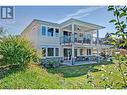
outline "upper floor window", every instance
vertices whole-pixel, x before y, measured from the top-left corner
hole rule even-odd
[[[44,26],[42,26],[42,35],[46,35],[46,27]]]
[[[54,28],[49,28],[48,26],[48,36],[53,36],[54,30]]]
[[[55,29],[55,33],[56,37],[59,37],[59,29]]]

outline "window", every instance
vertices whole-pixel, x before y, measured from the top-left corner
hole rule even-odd
[[[87,55],[91,55],[91,49],[87,49]]]
[[[83,55],[83,49],[80,49],[80,55]]]
[[[55,33],[56,37],[59,37],[59,29],[55,29]]]
[[[49,28],[48,26],[48,36],[53,36],[54,30],[54,28]]]
[[[55,48],[55,56],[59,56],[59,48]]]
[[[91,34],[87,34],[87,38],[90,39],[92,38]]]
[[[47,55],[50,56],[54,56],[54,48],[49,48],[47,49],[48,53]]]
[[[42,48],[42,56],[45,57],[46,57],[46,48]]]
[[[77,49],[74,49],[74,56],[77,57]]]
[[[80,32],[79,37],[83,37],[83,33],[81,33]]]
[[[42,26],[42,35],[46,35],[46,27],[44,26]]]

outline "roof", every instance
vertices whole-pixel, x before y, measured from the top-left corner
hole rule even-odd
[[[97,29],[102,29],[106,27],[99,25],[91,23],[86,22],[76,19],[70,18],[72,19],[69,19],[61,23],[60,24],[47,21],[40,20],[34,19],[34,21],[39,21],[37,22],[44,23],[50,25],[52,25],[58,27],[68,24],[74,22],[74,23],[78,23],[83,25],[87,25],[93,27]]]
[[[37,22],[44,23],[50,25],[56,26],[59,27],[60,25],[60,24],[47,21],[42,20],[34,19],[34,21],[39,21]]]
[[[69,23],[76,22],[81,24],[86,25],[97,28],[98,29],[102,29],[106,27],[99,25],[91,23],[86,22],[76,19],[71,18],[71,19],[65,21],[61,23],[61,25],[65,25]]]
[[[69,19],[61,23],[60,24],[47,21],[46,21],[35,19],[23,30],[27,29],[31,24],[32,26],[32,23],[37,22],[42,24],[46,24],[46,25],[58,27],[63,26],[67,24],[74,23],[72,22],[76,23],[89,26],[96,29],[102,29],[106,27],[102,26],[99,25],[86,22],[76,19],[70,18],[72,19]],[[22,31],[22,33],[23,33],[23,32]]]

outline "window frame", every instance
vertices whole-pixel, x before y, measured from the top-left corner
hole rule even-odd
[[[41,33],[42,36],[46,36],[47,32],[47,27],[45,26],[41,26]],[[42,28],[45,28],[45,34],[43,34],[43,29]]]
[[[59,56],[59,48],[57,48],[55,48],[55,56]],[[58,53],[57,50],[57,49],[58,49]]]
[[[54,48],[47,48],[47,56],[50,57],[54,56],[54,52]],[[50,53],[52,55],[49,55],[49,50],[49,49],[53,49],[52,52],[53,54]]]
[[[83,49],[81,47],[80,51],[80,55],[83,55]],[[82,51],[82,52],[81,53],[81,51]]]
[[[52,27],[47,27],[47,36],[52,37],[54,37],[54,28]],[[50,30],[49,32],[49,29],[53,29],[52,33]],[[52,34],[49,34],[50,33]]]
[[[61,32],[59,32],[61,30],[57,28],[54,28],[55,36],[55,37],[59,37],[59,34]],[[56,31],[57,29],[58,31]],[[58,32],[57,34],[56,32],[57,32]]]

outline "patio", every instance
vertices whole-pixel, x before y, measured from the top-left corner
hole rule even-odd
[[[96,61],[76,61],[73,65],[71,60],[66,60],[68,61],[63,61],[65,62],[61,63],[62,65],[71,66],[77,65],[90,64],[96,64],[98,62]]]

